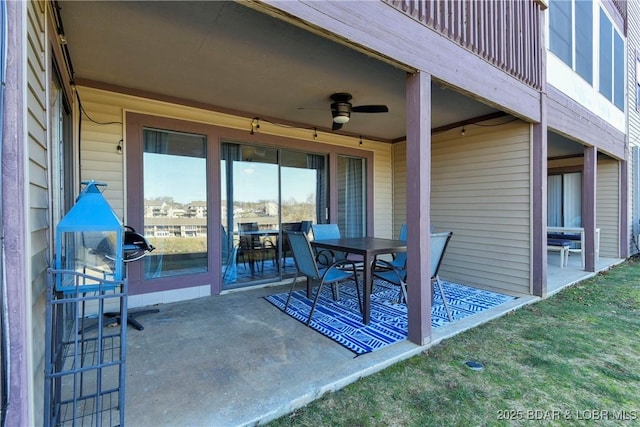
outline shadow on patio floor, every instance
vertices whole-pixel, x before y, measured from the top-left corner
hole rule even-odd
[[[433,329],[430,343],[422,348],[406,340],[354,358],[354,353],[282,312],[265,300],[264,296],[287,291],[288,285],[281,285],[247,290],[157,306],[161,312],[143,317],[144,331],[128,329],[126,397],[126,423],[137,427],[186,425],[209,426],[237,426],[261,424],[291,412],[327,392],[341,388],[354,381],[421,352],[445,339],[527,304],[537,301],[537,297],[522,297],[476,315]],[[561,269],[550,255],[548,267],[548,290],[550,295],[566,286],[594,275],[581,269],[579,258],[570,259],[569,267]],[[597,266],[600,271],[622,260],[601,258]]]
[[[418,353],[426,348],[404,341],[355,358],[352,352],[280,311],[262,297],[286,291],[286,285],[248,290],[158,306],[161,312],[143,318],[144,331],[129,329],[127,351],[126,424],[140,426],[178,425],[221,426],[253,425],[271,420],[294,410],[328,391],[332,391]],[[433,330],[434,342],[526,304],[532,298],[520,298],[481,314]]]

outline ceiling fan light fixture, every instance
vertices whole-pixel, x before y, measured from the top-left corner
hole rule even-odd
[[[333,120],[332,129],[333,131],[341,129],[343,124],[348,123],[352,112],[359,113],[377,113],[388,112],[388,107],[385,105],[367,105],[353,106],[350,102],[352,95],[348,93],[334,93],[329,97],[332,101],[331,110]]]
[[[341,124],[347,123],[349,121],[350,117],[348,112],[337,112],[335,116],[333,118],[333,122]]]
[[[345,102],[336,102],[331,105],[333,120],[334,123],[343,124],[347,123],[350,119],[351,105]]]

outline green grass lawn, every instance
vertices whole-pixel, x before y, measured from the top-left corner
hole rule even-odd
[[[270,424],[274,426],[412,426],[589,425],[640,425],[640,260],[633,258],[623,264],[540,302],[526,307],[449,339],[421,354],[327,395],[303,408]],[[485,370],[475,372],[464,365],[467,360],[480,361]]]

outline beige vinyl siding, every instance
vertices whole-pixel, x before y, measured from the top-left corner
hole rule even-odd
[[[406,150],[406,142],[393,144],[393,220],[394,236],[398,236],[402,224],[406,223],[407,188],[407,173]]]
[[[249,129],[250,119],[228,115],[211,111],[87,87],[78,87],[84,109],[94,122],[83,115],[81,137],[81,176],[83,180],[94,179],[103,181],[108,184],[105,196],[120,218],[125,218],[125,191],[124,156],[117,153],[116,149],[118,141],[124,138],[122,123],[125,111],[129,111],[239,129]],[[318,139],[314,140],[312,131],[306,129],[288,128],[261,122],[260,133],[270,134],[327,144],[340,145],[359,148],[373,152],[374,182],[374,235],[387,237],[392,235],[392,178],[391,145],[364,139],[361,146],[358,139],[345,137],[330,133],[318,132]],[[95,122],[107,123],[112,122],[118,123],[102,125]],[[126,150],[126,139],[123,148]]]
[[[431,221],[436,230],[452,230],[453,236],[441,267],[442,277],[455,282],[504,292],[530,294],[531,257],[530,125],[518,122],[492,127],[469,127],[464,137],[453,130],[432,138],[432,166]]]
[[[597,167],[596,198],[596,223],[600,230],[600,257],[619,258],[619,207],[620,187],[619,164],[616,160],[603,160],[599,159]]]
[[[530,125],[517,122],[493,127],[468,127],[464,137],[454,130],[432,137],[431,222],[436,231],[454,231],[441,268],[441,275],[445,280],[504,292],[530,294],[530,262],[531,258],[530,241],[531,206],[530,181]],[[394,226],[397,230],[406,219],[406,143],[394,144]]]
[[[374,236],[381,237],[390,238],[394,236],[394,230],[393,225],[395,204],[393,198],[394,189],[393,182],[392,146],[389,144],[378,144],[374,156],[374,189],[373,193],[374,201]]]
[[[35,425],[42,425],[42,409],[44,386],[44,378],[46,279],[46,270],[50,261],[49,197],[48,160],[49,152],[47,142],[47,106],[46,89],[47,83],[45,43],[45,4],[41,2],[29,2],[27,6],[27,103],[27,126],[28,132],[26,145],[28,160],[27,168],[29,213],[28,224],[30,238],[27,247],[30,255],[29,266],[31,285],[31,323],[32,385],[33,400],[30,404],[35,405],[34,416]]]
[[[81,97],[82,107],[89,114],[90,120],[83,114],[80,145],[81,156],[80,165],[81,177],[82,181],[93,180],[108,183],[104,195],[118,216],[124,220],[124,188],[123,167],[124,155],[117,152],[117,146],[123,138],[123,123],[122,108],[91,102],[90,98]]]

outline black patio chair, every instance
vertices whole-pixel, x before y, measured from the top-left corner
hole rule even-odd
[[[259,262],[260,267],[260,271],[264,271],[264,262],[268,252],[272,253],[274,265],[277,263],[277,251],[276,246],[269,238],[264,238],[260,235],[258,223],[256,222],[238,223],[239,241],[239,245],[238,256],[243,259],[243,263],[246,267],[247,257],[250,267],[251,273],[254,274],[255,264]]]
[[[284,267],[286,264],[287,254],[291,254],[291,248],[290,248],[288,239],[286,237],[286,232],[293,231],[302,231],[302,222],[291,222],[287,223],[281,223],[282,237],[282,266]]]
[[[325,268],[319,268],[312,248],[306,234],[301,231],[290,231],[286,233],[296,265],[296,273],[291,286],[284,310],[286,312],[298,277],[301,275],[306,276],[312,285],[317,282],[318,288],[306,324],[309,325],[315,309],[324,284],[330,284],[332,288],[334,301],[339,299],[339,290],[336,285],[344,281],[353,280],[355,284],[360,310],[362,313],[362,303],[360,295],[359,282],[355,263],[349,260],[345,260],[337,261]]]
[[[338,225],[334,223],[330,223],[328,224],[315,224],[311,225],[311,232],[312,230],[314,240],[335,239],[339,239],[342,237]],[[326,267],[337,261],[347,260],[349,255],[345,252],[328,250],[329,249],[316,249],[316,260],[322,265]],[[355,261],[357,269],[362,271],[363,262],[359,259]]]
[[[431,270],[431,282],[433,287],[432,298],[433,303],[433,293],[437,287],[443,302],[449,321],[453,320],[445,294],[438,273],[447,247],[453,233],[451,232],[445,232],[441,233],[431,233],[431,257],[430,262]],[[404,256],[401,263],[382,260],[377,260],[372,273],[373,276],[382,280],[400,287],[399,301],[407,301],[406,281],[407,277],[406,262],[406,256]]]

